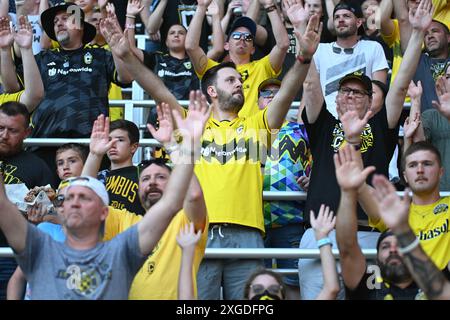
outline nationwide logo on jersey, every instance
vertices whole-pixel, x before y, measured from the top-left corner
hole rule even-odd
[[[186,69],[191,69],[192,67],[192,65],[190,61],[186,62],[183,63]]]
[[[441,204],[437,205],[434,209],[433,212],[435,215],[442,213],[447,212],[448,208],[448,205],[446,204]]]
[[[93,60],[93,57],[91,53],[89,52],[87,52],[84,56],[84,63],[87,64],[91,64]]]
[[[48,75],[51,77],[55,76],[57,72],[56,68],[52,68],[48,70]]]
[[[371,128],[370,124],[366,124],[361,134],[361,147],[360,149],[361,153],[365,153],[369,148],[373,146],[374,142],[373,134]],[[333,138],[331,146],[332,146],[335,153],[344,145],[345,139],[344,132],[342,127],[342,123],[338,122],[335,126],[333,133]]]

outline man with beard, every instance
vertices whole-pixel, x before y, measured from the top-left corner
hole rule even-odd
[[[367,300],[422,299],[423,295],[415,283],[400,255],[396,237],[391,231],[386,231],[379,236],[377,243],[377,264],[381,273],[381,279],[375,268],[375,273],[369,273],[368,265],[357,240],[357,216],[356,211],[358,196],[358,191],[363,185],[368,175],[376,169],[372,166],[362,170],[362,161],[360,153],[351,146],[347,145],[334,156],[336,171],[336,176],[341,192],[341,196],[336,225],[336,238],[339,250],[342,275],[346,291],[346,298],[352,300]]]
[[[177,299],[178,274],[180,267],[182,250],[177,246],[176,237],[181,227],[191,222],[194,223],[195,231],[207,229],[208,222],[206,208],[202,190],[195,175],[191,181],[182,209],[175,216],[145,263],[136,275],[131,287],[129,297],[131,299]],[[138,195],[141,205],[147,212],[159,202],[165,192],[172,170],[168,162],[163,159],[143,161],[137,168],[139,179]],[[96,176],[103,157],[116,142],[119,138],[111,136],[109,120],[100,115],[94,124],[90,141],[90,152],[83,170],[82,174]],[[172,136],[173,124],[168,105],[162,108],[158,106],[158,120],[160,125],[158,130],[153,130],[153,126],[147,125],[153,136],[165,146],[174,162],[179,152]],[[106,220],[104,240],[109,240],[139,221],[140,217],[126,211],[111,216],[111,211],[117,211],[110,207],[110,214]],[[193,270],[196,276],[205,249],[207,232],[203,232],[202,238],[196,245]],[[196,280],[193,276],[194,289],[196,294]],[[153,287],[157,290],[147,290]]]
[[[195,171],[204,192],[210,223],[208,247],[233,248],[263,248],[264,222],[262,212],[262,190],[261,163],[271,130],[280,128],[298,89],[299,89],[309,68],[310,59],[318,46],[321,29],[318,16],[314,16],[310,19],[305,34],[295,33],[301,50],[296,62],[281,84],[280,90],[268,107],[246,118],[239,117],[238,113],[244,104],[243,81],[232,62],[219,64],[206,71],[202,81],[202,89],[211,105],[212,115],[209,119],[202,137],[202,154]],[[198,281],[200,299],[219,299],[222,285],[224,299],[242,299],[244,285],[252,270],[263,265],[261,260],[216,260],[209,259],[200,266]],[[144,69],[135,56],[129,52],[128,42],[112,22],[107,19],[100,25],[110,46],[127,64],[128,69],[142,87],[157,100],[165,101],[173,108],[182,108],[160,80],[149,69]]]
[[[408,219],[410,227],[417,238],[426,254],[430,257],[434,264],[449,277],[448,267],[450,259],[450,234],[449,230],[450,212],[449,208],[450,202],[450,197],[440,197],[439,188],[439,183],[444,171],[439,151],[432,144],[423,141],[412,144],[404,154],[402,166],[404,178],[413,194],[409,217]],[[377,211],[372,212],[370,219],[375,223],[383,222],[380,212],[384,209],[380,206]]]
[[[375,176],[373,183],[375,188],[374,195],[379,206],[381,209],[380,214],[383,220],[395,235],[401,248],[403,260],[412,274],[414,279],[429,299],[450,300],[450,283],[423,250],[414,232],[409,225],[410,208],[411,202],[408,190],[402,199],[397,195],[395,187],[383,176]]]
[[[361,72],[371,79],[380,81],[386,84],[388,66],[382,46],[378,42],[369,40],[361,40],[357,30],[362,27],[363,21],[363,16],[361,8],[359,4],[352,2],[346,2],[342,1],[335,7],[333,12],[334,26],[337,38],[336,42],[320,44],[314,56],[314,60],[312,64],[316,69],[320,76],[320,83],[325,100],[329,111],[337,118],[336,104],[335,102],[339,86],[339,81],[344,75],[354,72]],[[309,83],[309,74],[304,86]]]

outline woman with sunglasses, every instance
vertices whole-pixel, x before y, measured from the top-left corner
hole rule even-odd
[[[315,299],[318,300],[334,300],[339,292],[339,284],[335,260],[332,253],[332,245],[331,241],[327,236],[334,228],[336,221],[334,214],[329,208],[322,205],[316,219],[312,210],[310,213],[310,222],[314,231],[318,247],[320,251],[320,256],[322,264],[323,280],[324,285],[321,291]],[[244,288],[244,299],[255,300],[282,300],[286,299],[286,289],[283,285],[283,279],[276,273],[266,269],[260,269],[250,276]]]

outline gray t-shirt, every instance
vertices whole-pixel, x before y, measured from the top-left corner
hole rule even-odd
[[[448,120],[443,116],[435,109],[429,109],[422,113],[422,122],[426,139],[431,143],[438,149],[441,154],[441,158],[444,169],[444,174],[440,181],[440,191],[450,191],[450,124]]]
[[[137,225],[131,227],[108,242],[100,242],[94,248],[86,250],[76,250],[69,247],[64,243],[55,242],[49,235],[38,230],[34,225],[28,224],[27,232],[26,247],[16,258],[30,284],[33,289],[31,299],[36,300],[73,300],[88,299],[99,300],[127,299],[130,287],[135,275],[144,263],[147,257],[140,254]]]

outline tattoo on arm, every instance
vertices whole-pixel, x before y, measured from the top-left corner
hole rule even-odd
[[[444,286],[446,279],[442,273],[434,264],[419,245],[417,248],[410,252],[403,255],[403,259],[419,287],[423,290],[429,299],[438,299],[443,293]],[[397,236],[400,246],[405,247],[416,239],[412,231]]]

